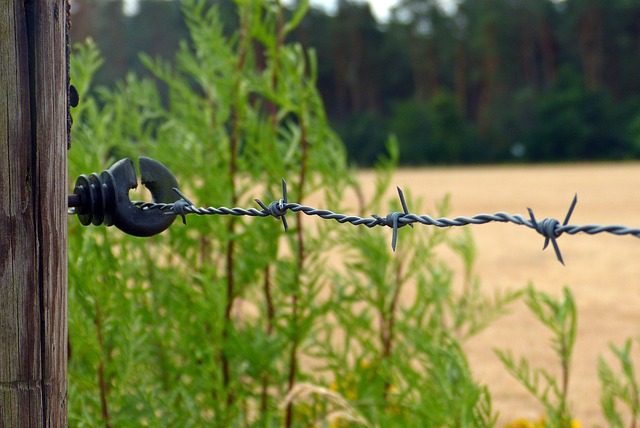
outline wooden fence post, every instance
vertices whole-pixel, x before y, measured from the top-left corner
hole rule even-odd
[[[67,427],[67,182],[67,74],[66,55],[67,7],[66,0],[6,0],[0,10],[0,427]]]

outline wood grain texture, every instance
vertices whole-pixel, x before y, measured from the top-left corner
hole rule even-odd
[[[25,1],[9,0],[0,11],[0,306],[0,427],[67,426],[67,289],[66,146],[67,136],[66,121],[67,87],[65,47],[66,11],[65,1]]]

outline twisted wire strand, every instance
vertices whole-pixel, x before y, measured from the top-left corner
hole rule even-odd
[[[640,238],[640,228],[631,228],[621,225],[568,225],[569,220],[577,203],[577,195],[574,197],[563,223],[553,218],[546,218],[538,222],[532,210],[528,209],[529,215],[528,219],[518,214],[512,215],[505,212],[498,212],[494,214],[478,214],[472,217],[459,216],[452,219],[443,217],[435,218],[428,215],[417,215],[409,212],[402,190],[397,188],[403,212],[392,212],[383,217],[374,214],[370,217],[363,217],[338,213],[325,209],[320,209],[288,201],[286,182],[282,179],[283,198],[266,205],[258,199],[254,199],[261,209],[254,208],[196,207],[179,189],[174,188],[181,198],[174,203],[132,202],[140,209],[165,211],[165,215],[173,215],[180,216],[186,225],[186,214],[193,214],[201,216],[210,215],[224,215],[262,217],[272,217],[282,220],[285,232],[288,228],[285,216],[289,212],[300,212],[308,216],[315,216],[328,220],[334,220],[341,224],[347,223],[356,226],[362,225],[371,228],[379,226],[391,227],[393,231],[391,246],[395,252],[398,229],[408,225],[412,227],[416,223],[428,226],[433,226],[442,228],[484,224],[492,222],[511,223],[533,229],[545,238],[544,249],[552,243],[558,261],[565,265],[556,239],[564,233],[572,235],[583,233],[591,235],[602,233],[608,233],[620,236],[629,235]]]
[[[419,215],[413,214],[403,215],[398,221],[400,227],[417,223],[427,226],[446,227],[457,227],[471,225],[479,225],[493,222],[512,223],[518,225],[522,225],[535,229],[531,221],[517,214],[513,215],[503,212],[492,214],[479,214],[472,217],[459,216],[452,219],[442,217],[437,219],[427,215]],[[371,228],[378,226],[389,226],[379,218],[369,217],[363,217],[338,213],[325,209],[320,209],[296,203],[287,203],[282,206],[288,211],[301,212],[308,216],[316,216],[328,220],[335,220],[339,223],[348,223],[355,226],[362,225]],[[640,228],[632,228],[621,225],[600,225],[589,224],[585,225],[560,225],[554,230],[558,234],[567,233],[571,235],[582,233],[593,235],[603,233],[608,233],[620,236],[625,235],[630,235],[640,238]],[[273,214],[254,208],[202,207],[188,206],[184,208],[185,214],[195,214],[200,216],[213,215],[224,215],[262,217],[269,217]],[[178,215],[173,209],[175,204],[169,204],[135,201],[134,205],[142,209],[154,209],[166,211],[168,215]]]

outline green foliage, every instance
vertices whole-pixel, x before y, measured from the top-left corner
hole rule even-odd
[[[475,252],[469,234],[453,241],[443,229],[412,230],[408,233],[400,233],[399,246],[395,254],[388,251],[388,234],[381,231],[355,229],[346,237],[347,251],[346,274],[335,275],[331,291],[332,313],[336,320],[322,327],[327,331],[317,333],[314,356],[327,365],[323,368],[335,376],[336,389],[343,394],[358,397],[363,414],[385,426],[415,425],[417,419],[421,426],[491,426],[496,422],[488,390],[474,380],[460,342],[480,331],[519,294],[514,292],[490,300],[476,291],[478,282],[473,272]],[[466,263],[467,271],[462,291],[454,289],[452,269],[440,260],[438,249],[452,245]],[[437,207],[437,216],[448,213],[448,199]],[[368,211],[378,211],[375,203],[366,207]],[[408,198],[410,206],[419,203]]]
[[[628,137],[631,144],[631,150],[629,154],[630,157],[635,157],[640,156],[640,114],[636,114],[630,122],[628,126]]]
[[[546,161],[564,159],[592,160],[599,159],[614,159],[631,152],[619,131],[624,128],[623,122],[616,115],[616,110],[612,108],[611,101],[605,92],[587,89],[583,84],[580,75],[569,70],[563,70],[558,77],[553,88],[540,97],[536,105],[536,115],[537,125],[531,134],[531,139],[528,149],[530,159],[538,161]]]
[[[371,426],[440,426],[494,426],[496,418],[487,388],[474,379],[460,344],[501,314],[518,293],[485,297],[473,272],[475,249],[469,233],[453,238],[445,229],[401,231],[398,255],[388,248],[389,231],[345,227],[330,221],[307,226],[305,218],[291,216],[289,234],[283,235],[275,220],[217,216],[189,218],[188,227],[177,224],[161,235],[142,240],[102,227],[83,228],[72,219],[69,229],[70,424],[74,426],[326,426],[331,423]],[[91,89],[91,82],[102,61],[92,41],[75,47],[71,73],[83,99],[75,113],[74,145],[68,156],[71,172],[99,171],[120,157],[146,155],[164,162],[176,175],[183,191],[198,205],[251,206],[253,197],[268,201],[280,198],[280,177],[287,177],[290,197],[299,202],[315,192],[338,211],[348,186],[357,185],[346,167],[344,148],[328,125],[315,84],[317,71],[314,53],[284,39],[301,17],[283,20],[280,9],[269,2],[238,2],[238,32],[226,32],[217,9],[197,0],[184,3],[184,12],[191,39],[182,43],[173,63],[143,55],[142,60],[155,78],[142,78],[132,73],[112,88]],[[400,152],[393,138],[387,144],[388,157],[379,159],[376,195],[360,209],[381,212],[388,208],[382,199]],[[438,258],[438,248],[450,246],[459,255],[466,269],[462,290],[456,289],[452,270]],[[448,213],[448,198],[436,210],[441,215]],[[132,194],[132,199],[146,199],[145,193]]]
[[[101,420],[119,426],[138,426],[163,421],[161,425],[190,426],[239,424],[247,418],[256,424],[274,424],[282,418],[276,398],[283,398],[289,384],[301,376],[299,348],[324,309],[311,305],[323,284],[324,261],[317,256],[335,239],[335,227],[327,226],[323,241],[301,229],[297,220],[286,240],[280,240],[280,230],[272,223],[221,218],[191,219],[189,228],[173,228],[168,234],[144,241],[102,230],[80,230],[73,224],[70,231],[71,284],[76,284],[71,293],[71,420],[81,427]],[[113,89],[100,88],[94,98],[87,88],[98,64],[95,47],[90,43],[78,48],[71,73],[84,98],[77,113],[70,164],[73,171],[100,170],[117,158],[143,154],[161,160],[171,168],[192,200],[230,206],[251,204],[254,196],[268,201],[278,198],[280,177],[287,177],[291,191],[299,200],[320,187],[340,194],[347,176],[342,145],[327,126],[322,104],[314,86],[315,64],[313,53],[281,42],[295,20],[281,26],[271,4],[250,2],[238,6],[241,31],[230,37],[224,33],[217,9],[195,0],[184,5],[185,16],[192,38],[190,43],[182,43],[173,66],[161,59],[142,58],[157,80],[130,75]],[[264,409],[253,416],[247,408]]]
[[[566,428],[571,426],[572,421],[568,397],[568,387],[570,375],[572,353],[577,333],[577,312],[573,297],[569,289],[564,287],[562,299],[555,299],[544,292],[538,291],[531,286],[526,289],[525,301],[532,314],[552,333],[552,348],[560,361],[561,377],[557,378],[545,368],[533,368],[524,356],[518,362],[510,352],[496,350],[497,354],[511,375],[521,383],[544,407],[547,417],[546,425],[555,428]]]
[[[367,166],[374,165],[377,159],[385,153],[385,144],[388,138],[389,128],[387,123],[378,115],[370,113],[365,113],[361,114],[352,114],[337,127],[337,131],[345,142],[345,146],[351,163],[360,166]]]
[[[444,163],[461,163],[481,156],[475,144],[472,130],[468,125],[454,96],[446,91],[438,91],[428,102],[406,101],[395,105],[390,120],[390,127],[398,137],[401,147],[401,159],[405,164]]]
[[[422,103],[415,101],[404,101],[396,104],[393,108],[390,120],[390,127],[401,143],[402,157],[405,159],[411,159],[417,164],[423,163],[427,160],[428,138],[430,130],[429,117],[429,112],[427,106]]]
[[[620,365],[620,373],[616,373],[612,367],[601,357],[598,364],[598,372],[602,390],[601,403],[604,415],[610,427],[636,426],[640,420],[640,387],[636,376],[631,354],[632,342],[629,338],[621,349],[611,345],[611,350]],[[624,417],[624,413],[619,410],[617,406],[619,402],[628,408],[627,412],[629,419],[629,423],[623,423]]]

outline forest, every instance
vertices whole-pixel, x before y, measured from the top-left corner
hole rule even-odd
[[[283,8],[277,0],[274,5],[284,17],[291,18],[297,8],[310,8],[289,37],[309,50],[317,62],[316,82],[332,126],[345,143],[351,164],[364,167],[372,165],[385,150],[389,137],[396,138],[400,149],[400,162],[405,165],[624,160],[640,158],[640,2],[633,0],[459,0],[454,11],[444,11],[436,0],[400,0],[386,23],[378,22],[367,4],[346,0],[340,0],[334,15],[304,4]],[[120,1],[73,0],[72,9],[71,43],[93,38],[106,61],[96,76],[97,84],[112,85],[130,72],[144,73],[140,52],[170,60],[188,35],[179,1],[141,1],[137,10],[127,12]],[[239,26],[234,0],[208,0],[217,4],[229,35]]]

